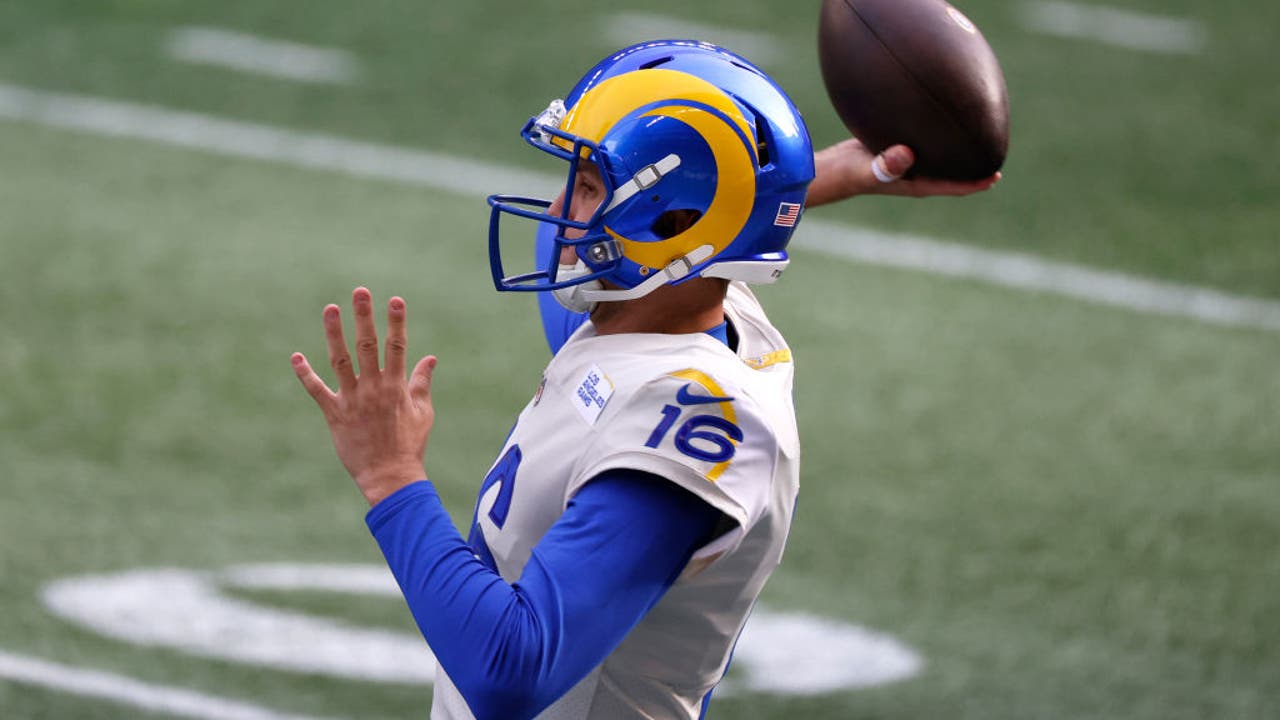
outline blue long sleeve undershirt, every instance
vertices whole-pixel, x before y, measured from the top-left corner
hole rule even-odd
[[[532,717],[561,696],[602,661],[669,588],[697,548],[711,539],[722,514],[694,495],[665,479],[638,471],[620,470],[606,472],[585,485],[569,503],[565,512],[536,545],[520,579],[512,585],[476,557],[451,522],[432,484],[424,480],[401,489],[370,510],[366,519],[424,637],[477,719]]]

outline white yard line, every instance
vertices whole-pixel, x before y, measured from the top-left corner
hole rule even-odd
[[[0,117],[93,134],[136,139],[223,155],[265,160],[297,167],[335,171],[356,176],[414,184],[467,195],[486,195],[498,188],[519,191],[547,192],[563,185],[563,179],[439,153],[357,141],[186,112],[86,96],[43,92],[0,83]]]
[[[281,713],[241,701],[201,693],[181,688],[148,683],[117,674],[51,662],[37,658],[0,651],[0,679],[134,707],[144,711],[200,720],[323,720],[315,717]]]
[[[1146,14],[1102,6],[1086,5],[1056,0],[1025,3],[1022,7],[1022,20],[1025,27],[1035,32],[1061,37],[1083,39],[1133,50],[1169,54],[1199,54],[1207,44],[1207,33],[1203,25],[1194,20],[1167,16]]]
[[[1280,332],[1280,301],[1229,294],[1208,288],[1159,281],[1072,264],[1045,260],[1031,255],[982,249],[918,236],[862,230],[852,231],[847,227],[810,219],[804,222],[799,247],[863,263],[921,271],[933,274],[981,281],[1001,286],[1056,295],[1153,314],[1191,318],[1218,325],[1261,328]]]
[[[0,117],[106,136],[132,138],[223,155],[260,159],[300,167],[335,171],[362,177],[408,183],[470,196],[481,196],[498,191],[553,195],[563,178],[445,154],[365,142],[91,97],[43,92],[0,83]],[[1214,324],[1280,331],[1280,301],[1229,294],[1208,288],[1168,283],[1020,254],[985,250],[934,239],[871,231],[809,219],[801,223],[793,247],[864,263],[911,269],[1019,289],[1054,294],[1141,312],[1192,318]]]
[[[188,26],[175,29],[169,34],[167,49],[169,56],[180,61],[229,68],[237,71],[270,76],[303,82],[341,84],[356,82],[360,74],[359,63],[351,53],[338,49],[326,48],[266,38],[213,27]]]
[[[622,12],[601,18],[601,34],[610,46],[619,47],[642,41],[662,39],[693,39],[711,42],[738,53],[757,65],[766,66],[774,64],[783,58],[783,54],[778,42],[770,35],[754,31],[729,29],[720,25],[700,24],[673,17],[650,13],[636,12]]]

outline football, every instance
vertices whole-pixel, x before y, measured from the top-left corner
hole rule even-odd
[[[973,22],[943,0],[822,0],[818,42],[821,74],[830,100],[847,129],[875,153],[899,142],[912,148],[918,158],[908,175],[955,180],[975,180],[988,177],[1004,164],[1009,139],[1009,115],[1006,83],[994,52]]]

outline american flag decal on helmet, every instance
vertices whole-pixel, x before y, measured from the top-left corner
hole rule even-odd
[[[778,210],[774,222],[774,226],[787,227],[794,227],[799,218],[802,205],[797,203],[780,202]]]

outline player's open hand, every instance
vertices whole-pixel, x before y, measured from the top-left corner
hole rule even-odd
[[[339,458],[372,506],[405,485],[425,478],[423,456],[435,415],[431,400],[431,379],[437,360],[433,355],[420,359],[406,381],[406,308],[404,300],[394,296],[388,303],[386,366],[381,369],[371,293],[365,287],[354,289],[352,298],[356,327],[356,351],[359,368],[358,377],[345,341],[339,306],[331,304],[324,308],[323,319],[330,362],[339,382],[336,393],[317,375],[301,352],[292,354],[292,366],[301,383],[322,410]]]
[[[915,161],[914,153],[905,145],[891,146],[876,156],[856,138],[851,138],[822,149],[815,154],[816,176],[810,187],[806,203],[807,207],[814,207],[864,194],[878,194],[916,197],[939,196],[963,196],[989,189],[1000,179],[1000,173],[975,181],[956,181],[919,177],[908,179],[902,178]]]

